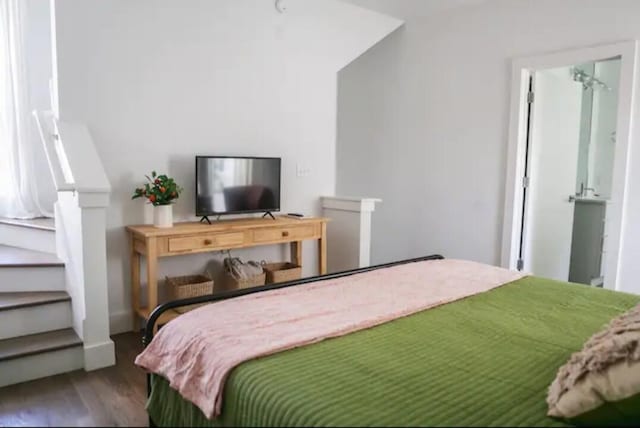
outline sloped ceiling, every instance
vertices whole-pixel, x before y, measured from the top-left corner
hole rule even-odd
[[[318,63],[318,66],[330,65],[332,69],[337,70],[343,67],[403,25],[404,21],[380,12],[339,1],[331,0],[296,0],[281,2],[287,8],[282,17],[286,25],[286,34],[282,34],[286,40],[290,52],[305,56],[308,63]]]

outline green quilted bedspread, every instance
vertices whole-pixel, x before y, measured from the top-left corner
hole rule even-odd
[[[154,422],[160,426],[448,426],[560,426],[564,424],[546,416],[546,392],[558,369],[593,334],[611,319],[639,302],[638,296],[532,277],[527,277],[488,292],[399,319],[370,329],[243,363],[233,370],[225,385],[222,416],[208,421],[197,408],[169,387],[165,379],[155,376],[147,409]]]

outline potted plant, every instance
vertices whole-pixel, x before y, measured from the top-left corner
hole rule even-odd
[[[157,175],[156,171],[152,171],[151,176],[145,175],[148,181],[144,186],[135,189],[132,199],[143,197],[147,199],[154,207],[154,226],[164,228],[173,226],[172,204],[174,200],[178,198],[183,189],[177,185],[174,179],[164,174]]]

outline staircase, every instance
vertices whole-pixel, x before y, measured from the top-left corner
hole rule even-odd
[[[72,312],[71,299],[66,290],[65,266],[56,256],[55,228],[51,219],[23,220],[0,219],[0,387],[73,370],[85,367],[83,344],[72,327]]]

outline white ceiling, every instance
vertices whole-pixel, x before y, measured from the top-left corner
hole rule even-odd
[[[354,5],[387,14],[404,20],[412,18],[423,18],[451,9],[463,7],[474,6],[487,1],[488,0],[340,0]]]

